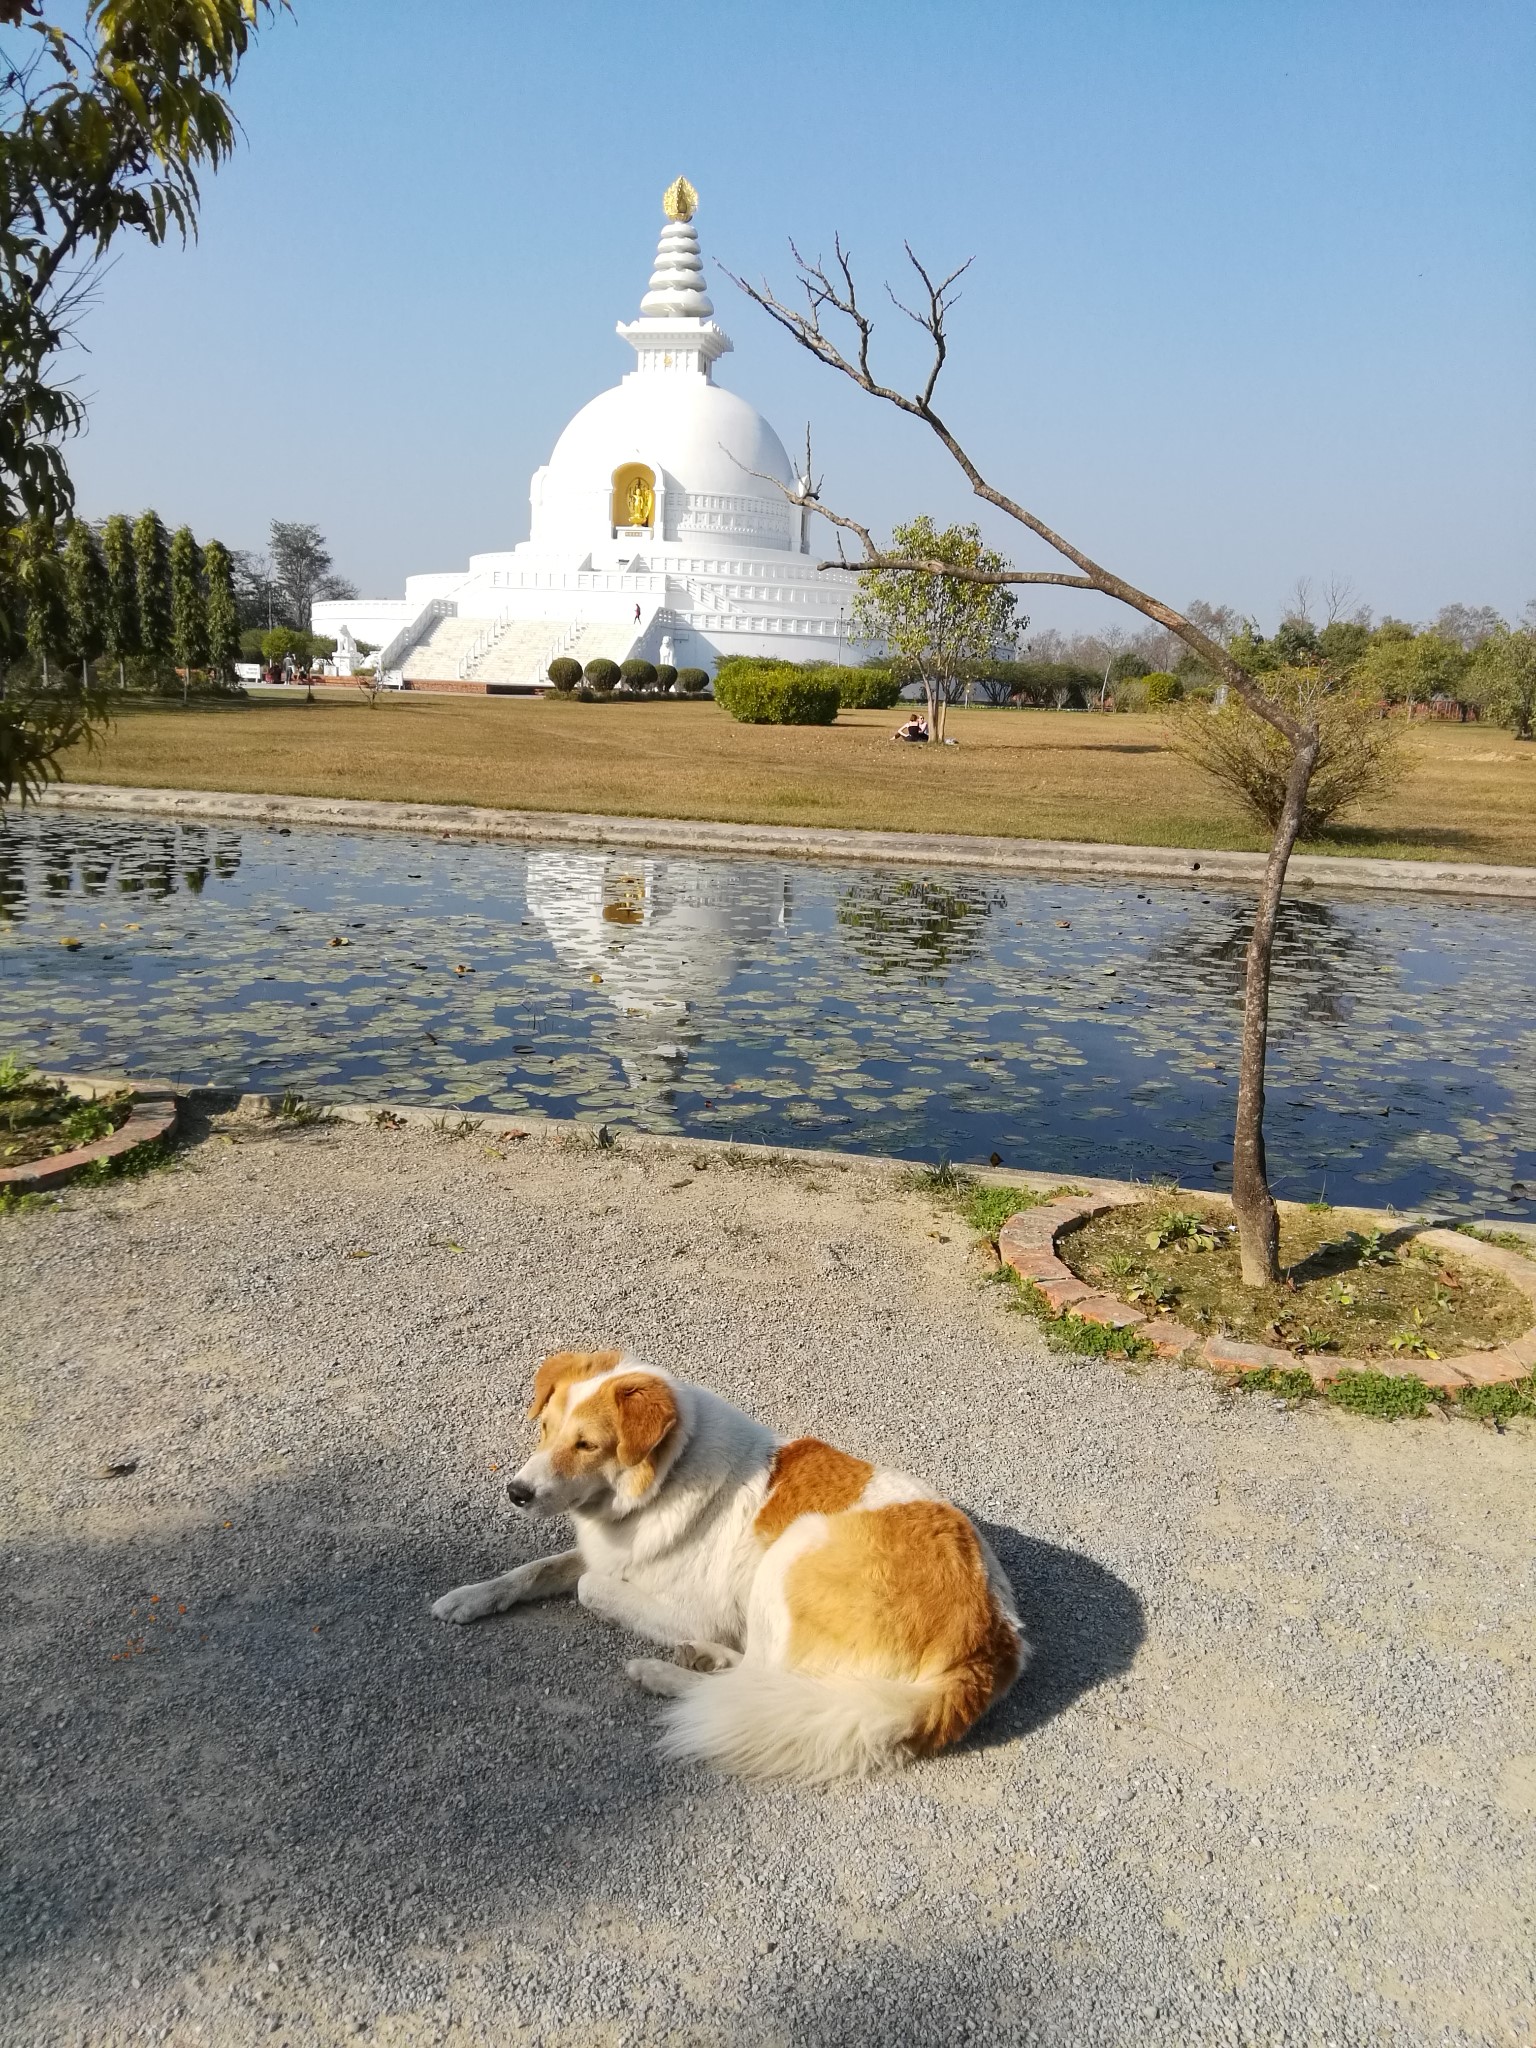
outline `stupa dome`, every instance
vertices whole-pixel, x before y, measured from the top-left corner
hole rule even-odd
[[[533,543],[567,548],[605,544],[622,535],[650,539],[653,545],[719,540],[734,548],[789,550],[798,545],[799,522],[783,493],[795,489],[796,475],[783,444],[767,420],[747,400],[713,383],[712,365],[732,344],[714,320],[692,218],[673,216],[661,232],[654,268],[636,320],[617,329],[636,351],[637,368],[582,408],[567,425],[533,488]],[[689,206],[697,197],[679,180]]]

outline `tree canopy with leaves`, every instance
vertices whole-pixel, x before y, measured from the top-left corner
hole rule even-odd
[[[55,367],[96,265],[122,233],[139,235],[154,245],[196,234],[200,170],[217,167],[232,151],[237,130],[226,97],[258,21],[275,10],[273,0],[86,0],[84,7],[46,4],[46,0],[0,0],[0,454],[0,524],[34,517],[52,524],[72,511],[73,493],[61,444],[83,424],[83,402]]]
[[[852,609],[853,632],[860,638],[882,641],[921,681],[927,702],[930,733],[935,741],[943,740],[945,708],[965,674],[965,665],[993,653],[1012,632],[1015,601],[1012,592],[1000,584],[959,579],[901,569],[870,568],[863,571]],[[926,514],[894,529],[888,554],[937,560],[955,567],[994,572],[1007,568],[1003,557],[985,546],[976,524],[938,529]]]

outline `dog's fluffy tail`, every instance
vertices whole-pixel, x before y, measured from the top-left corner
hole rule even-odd
[[[943,1682],[854,1676],[823,1678],[744,1662],[719,1675],[710,1676],[667,1705],[661,1747],[666,1755],[708,1760],[742,1775],[790,1777],[811,1782],[867,1773],[907,1759],[910,1743],[927,1729]]]

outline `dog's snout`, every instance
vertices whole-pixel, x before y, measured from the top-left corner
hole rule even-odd
[[[510,1502],[517,1507],[526,1507],[534,1498],[535,1489],[531,1484],[521,1478],[515,1477],[507,1483],[506,1491]]]

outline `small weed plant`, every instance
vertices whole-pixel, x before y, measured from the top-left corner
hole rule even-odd
[[[301,1127],[309,1127],[323,1124],[333,1121],[330,1111],[324,1105],[313,1102],[297,1091],[289,1090],[283,1094],[275,1114],[280,1120]]]

